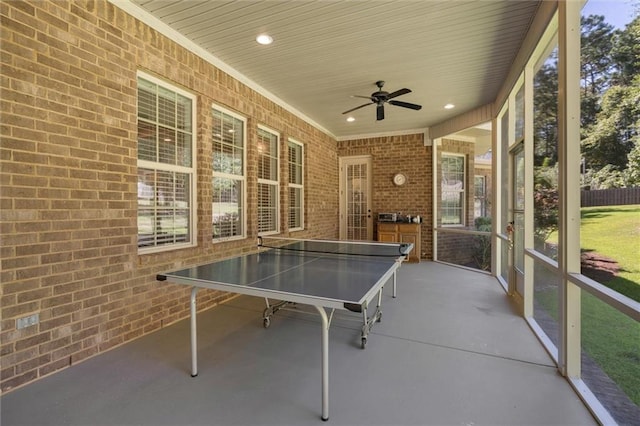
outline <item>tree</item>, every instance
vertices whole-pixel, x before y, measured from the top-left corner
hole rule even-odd
[[[585,128],[594,123],[599,109],[599,98],[608,87],[613,64],[610,55],[613,45],[612,39],[615,32],[614,27],[604,21],[604,15],[591,15],[581,18],[581,84],[582,88],[581,105],[581,125]]]
[[[625,171],[625,183],[627,187],[640,187],[640,137],[636,137],[635,145],[628,155],[628,161],[627,168]]]
[[[590,16],[582,19],[582,79],[583,91],[581,121],[583,125],[582,151],[585,158],[587,168],[594,169],[588,176],[592,187],[605,186],[612,187],[624,185],[627,178],[624,170],[633,164],[634,156],[629,157],[640,131],[640,17],[637,17],[622,30],[613,30],[611,26],[605,23],[603,16]]]
[[[635,76],[640,75],[640,16],[637,16],[631,23],[627,24],[624,30],[615,34],[611,54],[612,62],[614,66],[615,70],[612,76],[612,83],[616,85],[632,85]]]
[[[557,144],[558,138],[557,115],[558,84],[557,63],[557,49],[555,49],[545,63],[537,72],[534,79],[534,165],[539,166],[546,162],[552,164],[557,163]]]
[[[558,207],[559,203],[558,182],[558,173],[557,164],[551,167],[546,164],[535,168],[534,173],[534,242],[537,247],[541,247],[548,238],[550,234],[558,229]]]
[[[625,170],[628,160],[627,156],[634,146],[634,139],[640,130],[640,84],[633,84],[629,86],[613,86],[609,88],[602,98],[601,105],[601,110],[596,117],[596,123],[589,128],[588,135],[583,141],[582,148],[588,167],[600,169],[607,165],[612,165],[615,170]],[[640,82],[640,76],[633,80]]]

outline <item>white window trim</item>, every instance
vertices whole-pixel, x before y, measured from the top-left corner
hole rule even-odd
[[[198,209],[197,202],[197,135],[196,131],[197,127],[197,98],[194,94],[181,89],[165,81],[139,70],[138,69],[136,81],[141,78],[168,89],[188,98],[192,101],[191,122],[192,145],[191,154],[191,167],[164,164],[143,160],[137,160],[137,167],[156,169],[190,174],[190,185],[189,189],[190,193],[189,201],[191,206],[189,214],[190,227],[189,234],[189,242],[150,247],[137,247],[139,254],[149,254],[169,251],[193,247],[197,247],[197,213]],[[136,123],[138,119],[136,112]]]
[[[267,231],[258,233],[259,236],[271,235],[280,233],[280,163],[280,145],[281,137],[280,133],[258,123],[258,129],[270,133],[276,137],[276,180],[273,180],[258,178],[258,184],[264,184],[274,186],[276,191],[275,204],[275,230]],[[260,222],[259,211],[258,212],[258,228]],[[260,155],[258,152],[258,160]]]
[[[462,200],[462,204],[461,208],[462,214],[462,219],[460,224],[447,224],[441,223],[440,226],[445,227],[466,227],[467,217],[467,162],[466,155],[458,153],[446,152],[442,152],[440,157],[461,157],[463,160],[463,190],[459,192],[463,194]],[[440,198],[439,202],[440,208],[440,212],[442,212],[442,183],[441,181],[440,188]],[[442,169],[440,172],[440,180],[442,181]]]
[[[247,234],[247,181],[246,177],[247,171],[247,118],[237,113],[217,104],[212,104],[211,109],[211,113],[215,110],[231,116],[239,120],[243,123],[243,159],[242,176],[218,172],[212,169],[212,179],[216,177],[234,179],[241,181],[243,186],[242,195],[242,202],[243,210],[241,222],[242,224],[242,233],[239,235],[227,237],[211,238],[213,244],[216,244],[231,241],[245,239]]]
[[[300,215],[300,227],[289,228],[289,231],[301,231],[305,229],[305,197],[304,192],[305,178],[305,159],[304,144],[293,139],[289,138],[287,145],[287,152],[290,144],[299,145],[301,152],[301,156],[302,160],[301,167],[301,178],[302,184],[297,184],[291,183],[289,178],[288,188],[293,188],[300,189],[301,198]],[[287,225],[289,225],[289,221],[287,217]],[[288,158],[288,152],[287,153],[287,160]]]

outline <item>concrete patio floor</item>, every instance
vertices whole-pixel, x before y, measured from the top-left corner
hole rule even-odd
[[[384,289],[382,322],[375,325],[365,350],[360,349],[359,316],[347,312],[334,317],[330,332],[330,374],[329,422],[321,422],[320,318],[300,312],[278,311],[267,330],[262,324],[263,299],[241,296],[198,315],[199,352],[199,376],[190,378],[189,322],[185,320],[4,395],[0,399],[1,426],[26,425],[442,425],[584,425],[597,424],[568,382],[558,374],[556,367],[525,322],[516,312],[497,280],[487,275],[432,262],[403,265],[398,272],[398,298],[392,299],[390,285]]]

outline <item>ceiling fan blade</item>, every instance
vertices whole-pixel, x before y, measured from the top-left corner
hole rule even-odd
[[[392,100],[388,102],[392,105],[397,106],[398,106],[415,110],[419,110],[423,107],[420,105],[399,101]]]
[[[408,93],[411,93],[411,90],[406,88],[405,88],[398,90],[389,94],[387,97],[387,99],[391,99]]]
[[[385,120],[384,119],[384,107],[382,103],[379,103],[377,106],[377,121]]]
[[[364,104],[351,109],[344,112],[341,114],[346,114],[359,109],[372,104],[374,103],[366,103],[368,104]]]

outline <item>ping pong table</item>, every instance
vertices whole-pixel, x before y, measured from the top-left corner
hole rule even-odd
[[[264,326],[269,326],[271,316],[282,305],[270,306],[269,299],[312,306],[317,310],[321,319],[322,379],[322,420],[328,420],[329,384],[328,379],[329,330],[335,309],[363,312],[363,323],[361,336],[363,349],[372,324],[380,320],[382,292],[386,283],[393,278],[393,296],[396,296],[396,272],[413,248],[412,243],[381,243],[322,240],[299,240],[280,238],[265,239],[261,237],[258,241],[258,252],[156,275],[158,280],[192,286],[190,301],[190,320],[192,376],[198,375],[197,360],[196,295],[199,288],[211,289],[266,298],[267,307],[263,316]],[[367,309],[370,303],[377,298],[375,313],[368,318]]]

